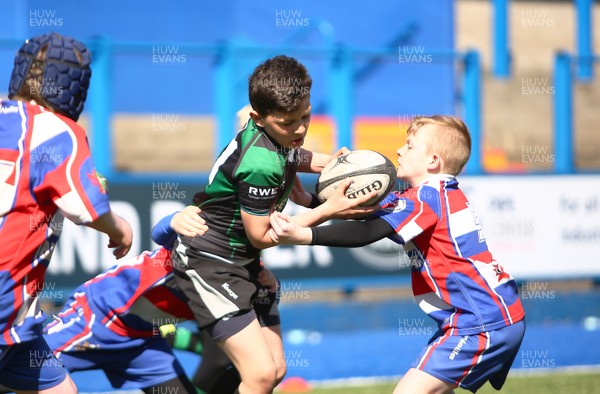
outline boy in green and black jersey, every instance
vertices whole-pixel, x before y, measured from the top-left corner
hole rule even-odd
[[[208,185],[194,196],[194,203],[201,208],[201,215],[210,229],[201,237],[180,236],[174,248],[173,259],[177,283],[189,299],[189,304],[201,328],[208,331],[233,362],[241,375],[240,393],[270,393],[285,374],[285,363],[277,305],[273,302],[268,313],[255,314],[253,300],[264,295],[265,291],[256,279],[260,268],[260,250],[276,245],[268,235],[270,226],[269,215],[273,210],[281,211],[290,197],[297,171],[319,173],[324,166],[337,155],[348,151],[343,149],[333,155],[315,153],[302,149],[311,118],[310,92],[312,81],[305,67],[295,59],[284,56],[276,56],[259,65],[249,79],[250,120],[220,154],[211,171]],[[350,200],[340,191],[337,195],[315,209],[299,215],[297,219],[304,225],[317,225],[324,216],[318,212],[327,211],[346,218],[363,215],[370,209],[357,206],[369,198]],[[305,192],[294,193],[294,203],[315,208],[315,196]],[[347,188],[349,182],[339,189]]]

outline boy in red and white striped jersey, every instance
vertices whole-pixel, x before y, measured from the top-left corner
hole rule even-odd
[[[344,247],[359,247],[387,237],[401,244],[410,258],[413,293],[418,304],[438,325],[439,329],[398,384],[393,393],[448,393],[458,386],[476,392],[487,380],[497,389],[501,388],[520,346],[525,332],[524,313],[519,296],[516,282],[493,257],[489,250],[479,220],[464,193],[459,188],[456,178],[470,157],[471,139],[467,128],[461,120],[446,116],[416,117],[407,129],[407,144],[398,150],[398,178],[410,184],[410,188],[402,192],[392,192],[381,203],[381,209],[364,222],[342,222],[327,226],[307,228],[299,227],[289,216],[278,213],[271,214],[271,237],[281,243],[313,244]]]
[[[107,193],[93,165],[85,132],[76,122],[83,109],[91,76],[89,51],[82,43],[74,39],[53,33],[34,37],[26,41],[16,55],[9,87],[9,100],[0,100],[0,246],[0,298],[2,302],[0,313],[0,384],[18,391],[65,394],[77,392],[74,386],[42,337],[42,324],[45,318],[38,305],[38,295],[43,289],[45,272],[61,230],[63,217],[106,233],[117,258],[124,257],[131,247],[132,231],[128,223],[111,211]]]

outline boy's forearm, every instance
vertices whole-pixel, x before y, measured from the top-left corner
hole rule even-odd
[[[115,248],[112,253],[117,259],[121,258],[127,254],[131,248],[133,235],[131,227],[128,222],[116,214],[111,210],[93,221],[84,225],[104,233],[108,235],[109,239],[108,248]]]
[[[159,245],[164,246],[169,246],[173,244],[178,234],[171,228],[170,224],[173,217],[177,212],[172,214],[164,217],[152,228],[151,235],[152,240]]]
[[[246,235],[248,239],[255,248],[264,249],[277,245],[268,234],[270,227],[269,216],[254,215],[242,209],[241,212],[241,216]]]
[[[333,157],[332,155],[316,152],[309,151],[302,148],[300,151],[300,162],[298,168],[298,172],[320,173],[325,166],[330,162]]]
[[[338,247],[361,247],[377,241],[395,233],[395,231],[384,219],[378,218],[367,221],[345,221],[332,224],[327,226],[313,227],[311,244]]]
[[[98,231],[102,232],[107,235],[112,239],[122,239],[127,230],[123,227],[123,219],[118,216],[112,211],[108,211],[108,212],[100,216],[93,221],[89,223],[85,223],[84,225]]]
[[[321,205],[303,212],[294,216],[295,220],[299,226],[306,227],[316,226],[325,222],[333,218],[333,217],[336,212],[332,212],[330,208],[329,204],[321,204]]]

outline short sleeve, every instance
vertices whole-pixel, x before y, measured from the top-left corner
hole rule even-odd
[[[44,112],[35,116],[30,156],[31,167],[30,176],[36,198],[51,199],[66,217],[76,223],[89,223],[110,210],[107,190],[100,180],[93,163],[84,130],[75,123],[67,119],[48,112]]]
[[[288,163],[283,158],[283,161],[279,155],[267,142],[258,141],[245,150],[234,174],[237,185],[240,209],[253,215],[265,216],[270,214],[272,208],[276,205],[285,182],[284,177],[285,170]]]
[[[241,179],[239,179],[238,186],[240,206],[242,210],[255,215],[266,215],[270,214],[271,209],[277,202],[282,177],[271,171],[258,168],[251,174],[241,174]]]
[[[402,193],[398,192],[390,193],[381,204],[382,209],[374,214],[388,222],[392,228],[394,228],[402,243],[406,243],[426,231],[436,226],[439,221],[439,193],[431,187],[426,186],[422,186],[416,189],[410,189]]]

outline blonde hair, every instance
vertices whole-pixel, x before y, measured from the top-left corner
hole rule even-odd
[[[426,125],[437,125],[436,132],[436,137],[432,139],[427,151],[431,152],[434,151],[442,157],[444,164],[442,171],[456,176],[461,172],[470,157],[471,149],[471,138],[467,127],[462,120],[456,117],[439,115],[431,116],[418,116],[413,118],[407,130],[407,135],[413,135],[422,127]]]

